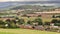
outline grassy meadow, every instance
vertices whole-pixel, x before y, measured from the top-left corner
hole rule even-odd
[[[0,29],[0,34],[60,34],[60,33],[53,32],[49,32],[45,31],[35,30],[23,29]]]

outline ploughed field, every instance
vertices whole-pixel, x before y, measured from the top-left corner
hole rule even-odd
[[[0,34],[60,34],[60,33],[52,32],[44,31],[36,30],[24,29],[0,29]]]

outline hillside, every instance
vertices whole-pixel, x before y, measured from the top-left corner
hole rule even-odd
[[[51,6],[51,5],[55,6],[60,6],[59,4],[60,2],[60,0],[58,1],[30,1],[26,2],[28,1],[22,2],[17,1],[11,2],[13,1],[7,2],[0,2],[0,10],[4,9],[8,9],[15,6],[27,5],[44,5]]]
[[[23,9],[52,9],[57,7],[54,6],[47,6],[43,5],[45,6],[35,5],[21,5],[23,6],[18,6],[11,8],[12,10]]]

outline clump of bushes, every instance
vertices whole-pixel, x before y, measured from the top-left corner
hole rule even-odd
[[[4,21],[0,20],[0,28],[5,28],[5,24],[6,24]]]
[[[25,21],[22,17],[21,19],[17,18],[10,20],[12,19],[6,19],[5,21],[1,20],[0,21],[0,28],[21,28],[30,29],[43,30],[56,32],[60,29],[59,28],[55,28],[51,27],[50,29],[50,23],[54,23],[55,26],[60,26],[60,20],[54,19],[50,22],[47,22],[43,23],[41,18],[40,17],[36,18],[37,19],[30,21],[32,20],[28,20],[26,25],[25,22]]]
[[[6,27],[9,28],[16,28],[17,27],[16,24],[16,20],[12,20],[8,19],[5,21],[7,25]]]
[[[43,25],[42,19],[41,18],[37,18],[33,21],[36,22],[39,24],[37,25]]]
[[[25,23],[24,19],[15,19],[11,20],[9,19],[4,20],[6,21],[0,20],[0,28],[17,28],[19,27],[17,26]],[[19,25],[17,25],[17,24],[18,24]]]
[[[53,22],[55,26],[60,26],[60,20],[54,19],[51,21],[52,24]]]

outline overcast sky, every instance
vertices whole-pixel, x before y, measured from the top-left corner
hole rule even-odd
[[[60,6],[60,0],[0,0],[0,2],[7,2],[7,1],[20,1],[21,3],[22,1],[55,1],[56,2],[59,1],[58,3],[51,3],[51,4],[48,3],[47,4],[45,3],[45,4],[41,4],[41,5],[59,5]],[[40,4],[40,3],[39,4]]]
[[[51,0],[0,0],[0,2],[11,1],[53,1]],[[59,0],[57,0],[57,1],[58,1]]]
[[[55,2],[59,1],[60,3],[60,0],[0,0],[0,2],[4,2],[11,1],[21,1],[19,2],[26,1],[55,1]],[[51,4],[47,4],[45,5],[49,5]],[[54,5],[56,4],[52,4],[50,5]]]

